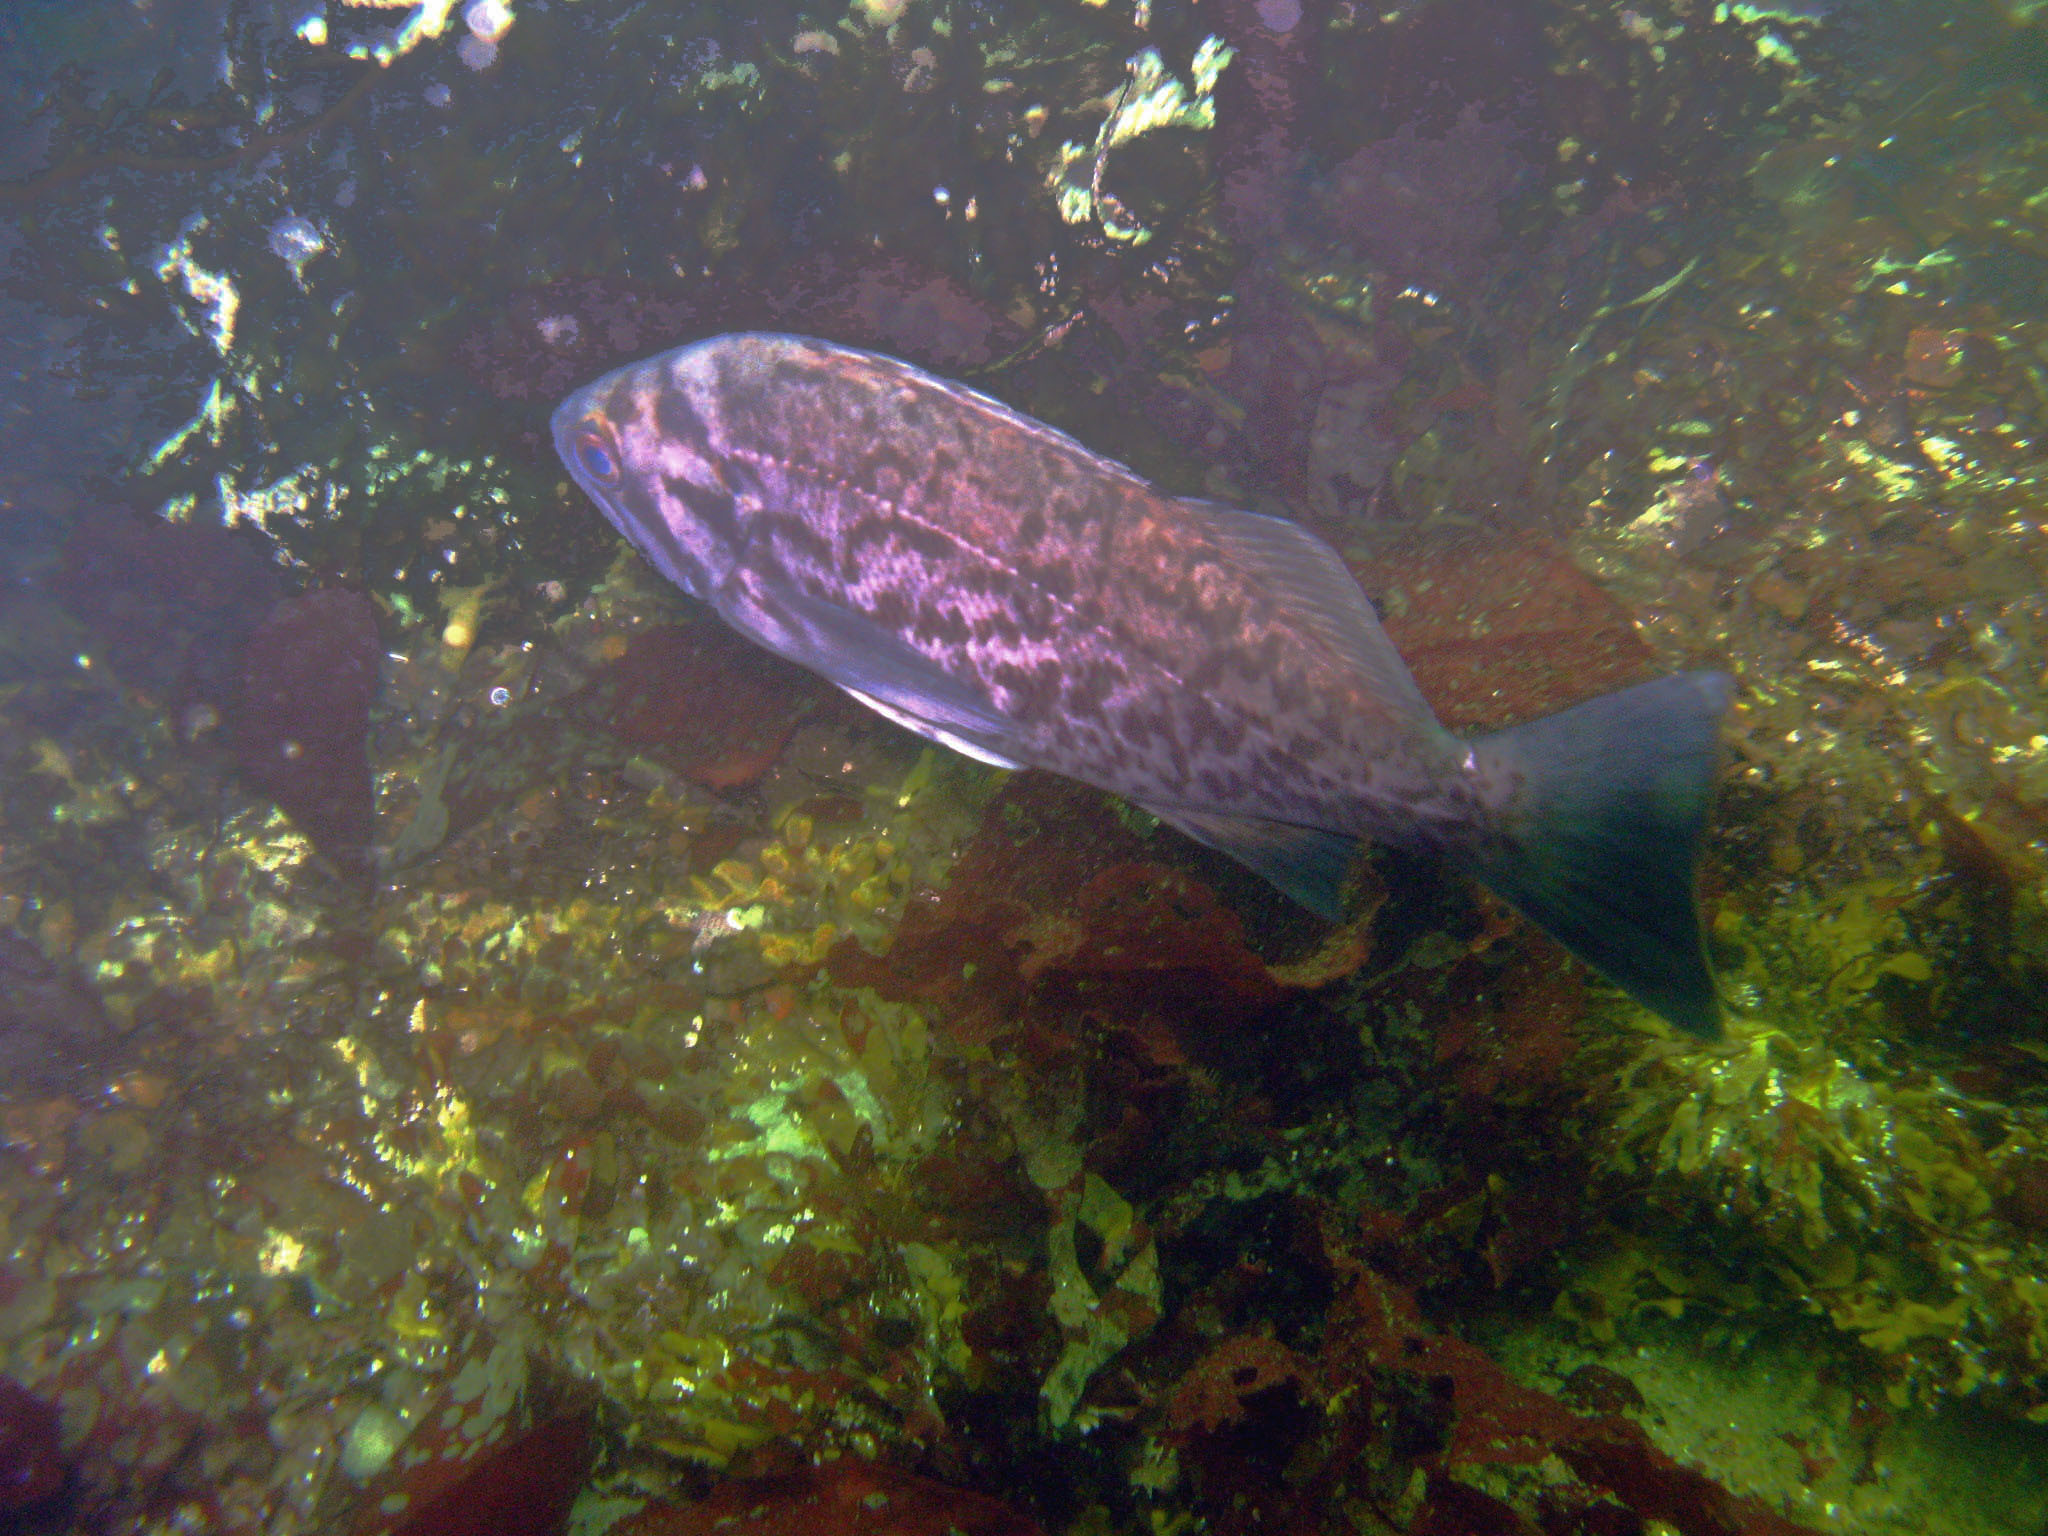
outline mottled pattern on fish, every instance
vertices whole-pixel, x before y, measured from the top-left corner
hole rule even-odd
[[[732,336],[618,371],[570,398],[557,420],[607,422],[623,466],[619,486],[596,496],[657,565],[772,648],[866,692],[873,658],[837,658],[797,595],[862,616],[969,692],[1002,727],[998,737],[965,720],[954,733],[998,756],[1052,769],[1166,811],[1186,807],[1403,841],[1463,833],[1475,814],[1465,747],[1436,726],[1391,654],[1375,674],[1305,600],[1329,591],[1350,605],[1352,623],[1378,633],[1369,608],[1335,555],[1288,524],[1175,499],[1059,432],[969,390],[888,359],[787,336]]]
[[[909,728],[993,762],[1044,767],[1123,795],[1243,862],[1316,911],[1333,915],[1359,837],[1448,854],[1653,1008],[1701,1034],[1717,1028],[1719,1010],[1701,944],[1690,884],[1731,683],[1712,672],[1670,677],[1466,744],[1437,724],[1339,556],[1295,524],[1171,496],[1043,423],[892,359],[786,335],[718,336],[615,371],[565,399],[552,420],[557,449],[579,483],[659,569],[757,642],[820,673]]]

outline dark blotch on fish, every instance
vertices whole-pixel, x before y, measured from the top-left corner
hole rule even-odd
[[[1333,917],[1360,840],[1438,854],[1481,879],[1647,1006],[1692,1032],[1712,1036],[1721,1016],[1693,904],[1693,869],[1719,760],[1718,725],[1733,690],[1726,675],[1704,672],[1665,677],[1493,735],[1461,741],[1435,720],[1342,559],[1297,524],[1171,496],[1057,431],[975,392],[888,358],[785,334],[731,334],[677,349],[615,371],[565,399],[552,418],[558,452],[576,480],[656,568],[758,643],[819,673],[892,720],[991,764],[1045,768],[1122,795],[1192,836],[1228,853],[1316,912]]]

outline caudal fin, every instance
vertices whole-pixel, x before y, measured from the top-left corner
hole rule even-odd
[[[1492,839],[1467,862],[1476,876],[1640,1002],[1690,1033],[1711,1039],[1720,1032],[1721,1008],[1705,955],[1694,893],[1696,859],[1720,759],[1718,727],[1734,687],[1726,674],[1693,671],[1587,701],[1561,713],[1480,738],[1471,743],[1488,779],[1517,785]]]

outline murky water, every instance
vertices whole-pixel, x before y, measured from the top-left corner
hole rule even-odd
[[[1760,5],[1549,0],[712,6],[642,1],[26,0],[0,23],[0,1529],[19,1531],[776,1530],[2037,1531],[2048,1516],[2048,581],[2048,20],[2028,0]],[[1700,896],[1730,1023],[1723,1043],[1678,1039],[1493,900],[1420,859],[1376,856],[1334,927],[1120,801],[936,750],[730,633],[638,562],[562,470],[545,427],[558,399],[618,363],[730,329],[826,336],[971,383],[1181,494],[1297,520],[1343,554],[1446,725],[1478,733],[1670,670],[1723,667],[1741,684]]]

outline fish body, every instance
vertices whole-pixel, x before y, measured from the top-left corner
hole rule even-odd
[[[1435,853],[1469,869],[1650,1006],[1692,1030],[1712,1033],[1720,1012],[1701,950],[1691,882],[1729,683],[1711,672],[1669,677],[1497,735],[1465,742],[1437,723],[1342,559],[1297,524],[1171,495],[1058,431],[974,391],[886,357],[784,334],[717,336],[617,370],[567,397],[552,418],[556,447],[576,480],[657,569],[756,642],[824,676],[895,721],[993,764],[1042,767],[1116,793],[1234,856],[1316,911],[1331,916],[1361,839]]]

